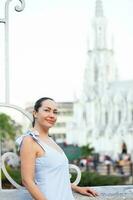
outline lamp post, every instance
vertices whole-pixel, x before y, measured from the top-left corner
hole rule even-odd
[[[5,3],[5,17],[2,19],[0,19],[0,23],[3,23],[5,27],[5,101],[8,105],[9,104],[10,98],[10,88],[9,73],[9,5],[11,1],[14,1],[12,0],[7,0]],[[20,6],[18,5],[14,7],[15,11],[20,12],[24,10],[25,5],[25,1],[23,0],[19,0],[21,4]]]
[[[5,105],[9,105],[10,99],[10,88],[9,71],[9,6],[10,2],[14,1],[12,0],[6,0],[5,5],[5,10],[4,14],[5,14],[4,18],[0,19],[0,23],[4,25],[5,30],[4,28],[5,33],[4,31],[5,37]],[[14,9],[16,10],[14,11],[20,12],[24,10],[25,6],[25,1],[23,0],[19,0],[20,4],[21,5],[16,5]],[[0,189],[2,189],[1,173],[2,163],[1,156],[2,152],[1,151],[2,151],[1,144],[2,144],[1,139],[1,133],[0,135]]]

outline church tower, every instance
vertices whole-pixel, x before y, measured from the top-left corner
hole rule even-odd
[[[94,48],[97,50],[101,50],[106,49],[106,30],[107,24],[105,16],[104,18],[103,8],[101,0],[98,0],[96,1],[95,16],[93,24],[94,34],[95,36],[94,41],[95,39],[94,45],[95,43]]]
[[[107,21],[104,15],[103,9],[102,0],[96,0],[95,9],[95,15],[93,21],[93,27],[92,25],[93,30],[93,34],[94,38],[93,39],[93,48],[88,50],[87,55],[88,53],[88,62],[85,71],[84,75],[83,96],[84,96],[86,100],[93,99],[96,94],[101,94],[108,86],[109,82],[116,80],[116,69],[114,59],[114,52],[112,48],[110,49],[107,44],[108,43],[107,38]]]

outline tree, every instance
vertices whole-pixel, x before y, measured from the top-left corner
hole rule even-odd
[[[89,144],[86,145],[81,147],[81,157],[86,157],[93,154],[94,153],[94,149],[92,146],[91,148]]]
[[[10,139],[14,139],[14,138],[18,132],[21,133],[21,125],[20,125],[13,120],[10,116],[4,113],[0,113],[0,135],[2,140],[6,139],[4,138]]]

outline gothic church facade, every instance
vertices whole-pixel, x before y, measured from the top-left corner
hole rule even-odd
[[[112,155],[117,152],[120,152],[122,142],[125,142],[127,144],[128,152],[133,154],[133,147],[132,143],[133,137],[133,81],[119,81],[117,78],[118,74],[115,63],[114,58],[113,44],[111,48],[107,46],[107,21],[104,15],[103,8],[101,0],[96,0],[95,15],[93,22],[94,40],[93,48],[88,49],[88,64],[85,69],[84,78],[83,93],[80,99],[76,100],[74,104],[74,114],[72,123],[69,123],[67,133],[68,131],[67,138],[68,143],[73,143],[77,144],[81,146],[90,143],[94,147],[97,152],[105,154],[110,154]]]

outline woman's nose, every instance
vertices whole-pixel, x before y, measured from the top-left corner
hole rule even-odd
[[[52,116],[54,119],[55,115],[52,111],[49,113],[51,118]]]

